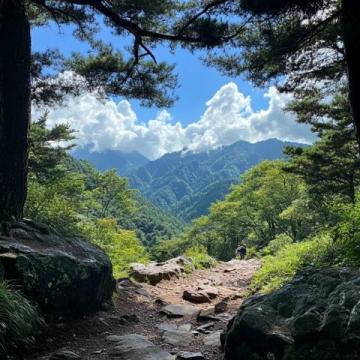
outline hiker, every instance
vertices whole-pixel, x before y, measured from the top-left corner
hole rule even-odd
[[[244,259],[246,255],[247,250],[245,245],[239,245],[236,250],[236,257],[241,258],[239,259]]]

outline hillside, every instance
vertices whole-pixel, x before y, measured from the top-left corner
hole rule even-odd
[[[102,171],[112,169],[116,169],[119,175],[123,176],[128,174],[138,168],[146,165],[149,161],[146,157],[137,152],[132,152],[126,153],[121,151],[113,150],[104,150],[103,152],[99,152],[91,151],[90,147],[85,147],[81,148],[77,148],[72,152],[72,156],[80,160],[85,160],[91,163],[98,171]]]
[[[179,234],[183,228],[183,223],[176,217],[171,214],[167,211],[155,205],[140,194],[136,194],[135,197],[137,208],[136,213],[130,216],[124,214],[119,221],[119,225],[126,229],[135,230],[138,237],[144,246],[149,247],[153,245],[161,239],[169,239],[175,235]],[[78,160],[70,156],[65,160],[65,166],[71,171],[85,175],[85,181],[88,188],[92,188],[94,181],[94,167],[87,160]]]
[[[211,203],[222,198],[229,191],[231,184],[238,182],[240,175],[253,166],[262,161],[276,159],[283,157],[282,151],[285,146],[293,145],[302,146],[298,144],[285,142],[275,139],[270,139],[256,143],[240,141],[228,146],[201,153],[179,152],[167,154],[157,160],[149,162],[129,174],[130,185],[134,188],[139,189],[144,196],[156,204],[178,216],[185,221],[189,221],[206,213]]]

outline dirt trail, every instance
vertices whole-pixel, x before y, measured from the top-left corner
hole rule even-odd
[[[25,357],[26,360],[43,359],[50,359],[51,355],[61,350],[66,350],[74,352],[84,360],[97,359],[104,360],[122,358],[112,353],[113,343],[109,342],[109,335],[115,335],[136,334],[143,335],[160,348],[172,354],[176,354],[180,351],[202,352],[205,360],[217,360],[222,358],[218,343],[219,333],[226,328],[227,321],[233,316],[240,305],[247,291],[247,287],[253,274],[260,265],[259,260],[233,261],[225,263],[221,263],[215,268],[207,270],[199,270],[179,278],[161,282],[156,285],[123,283],[117,287],[117,293],[114,297],[114,307],[105,312],[100,312],[94,315],[66,324],[58,324],[48,330],[48,337],[42,345],[42,350],[37,354]],[[200,314],[211,314],[200,321],[198,316],[188,316],[177,318],[169,318],[159,311],[167,304],[191,305],[204,312]],[[200,304],[193,304],[182,298],[184,290],[203,288],[205,287],[215,289],[216,294],[211,302]],[[218,315],[213,313],[214,305],[220,303],[225,304]]]

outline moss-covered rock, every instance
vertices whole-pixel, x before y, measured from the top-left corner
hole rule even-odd
[[[114,287],[111,262],[101,249],[83,240],[76,238],[69,238],[61,236],[49,228],[35,224],[30,221],[3,223],[0,233],[0,272],[6,280],[10,280],[19,285],[26,296],[38,304],[41,311],[49,317],[56,319],[67,317],[76,317],[98,309],[105,304],[110,302]]]
[[[297,360],[345,360],[360,359],[360,269],[337,268],[327,269],[308,269],[294,278],[291,282],[280,289],[268,295],[252,297],[242,305],[238,313],[228,326],[228,330],[223,338],[223,344],[225,348],[225,360],[241,359],[246,360],[256,359]]]

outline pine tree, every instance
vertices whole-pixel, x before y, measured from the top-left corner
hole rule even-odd
[[[177,87],[176,77],[172,72],[173,66],[156,61],[153,50],[157,44],[166,42],[172,46],[180,44],[193,50],[197,48],[209,48],[217,46],[230,37],[232,29],[224,22],[208,15],[215,5],[204,5],[202,1],[182,2],[175,0],[130,1],[125,0],[0,0],[0,43],[2,48],[0,52],[0,219],[21,218],[26,195],[26,185],[29,147],[28,134],[30,119],[30,107],[31,99],[39,105],[59,103],[66,94],[77,94],[85,89],[98,90],[99,94],[131,97],[139,99],[146,105],[168,106],[174,101],[173,90]],[[59,25],[71,25],[75,28],[73,36],[90,44],[91,50],[86,57],[76,53],[69,59],[65,59],[58,52],[49,50],[44,53],[31,53],[31,40],[30,27],[43,26],[54,20]],[[132,39],[132,47],[128,53],[119,51],[98,39],[102,23],[120,37],[128,37]],[[70,78],[63,75],[56,78],[48,68],[62,72],[69,69],[82,77]]]

